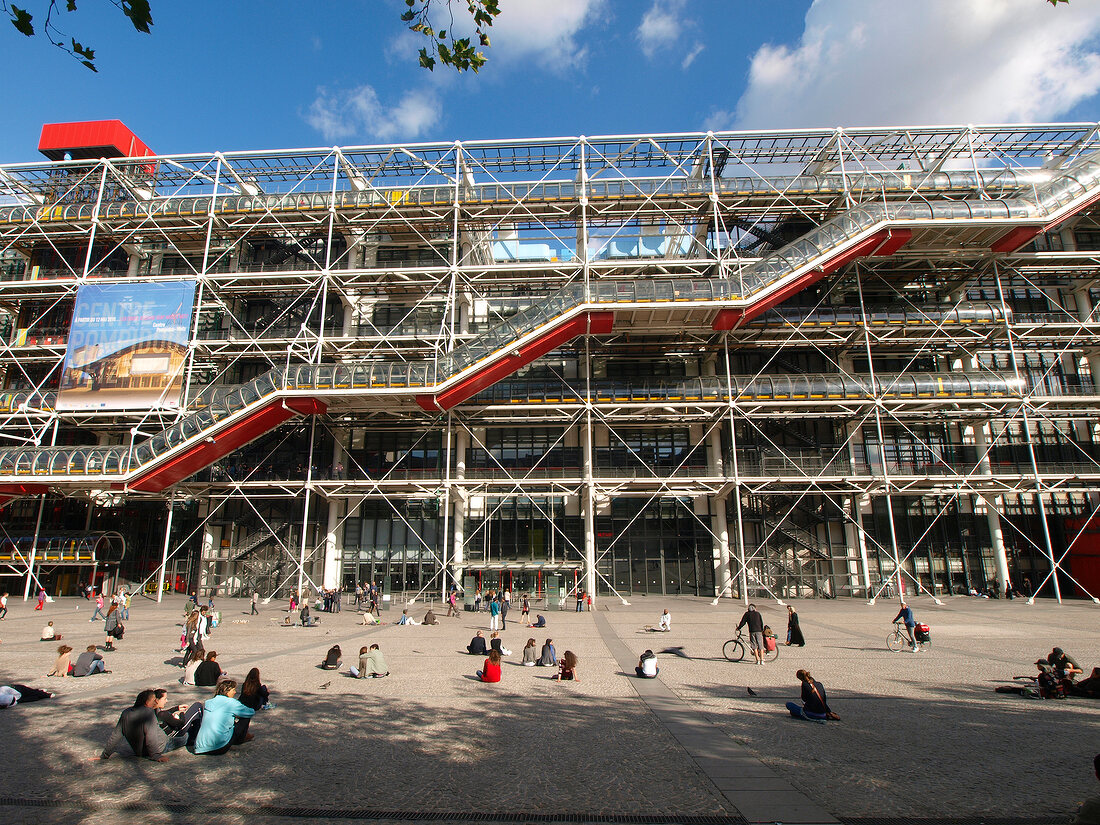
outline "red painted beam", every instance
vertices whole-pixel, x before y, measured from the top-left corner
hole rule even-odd
[[[910,229],[898,228],[887,230],[887,237],[880,246],[876,248],[872,254],[875,257],[888,257],[894,254],[912,238],[914,232]]]
[[[1036,236],[1042,231],[1040,227],[1028,226],[1019,226],[1010,230],[993,243],[990,248],[993,253],[1007,253],[1017,250]]]
[[[49,486],[44,484],[26,483],[0,484],[0,507],[13,499],[24,496],[46,494],[49,490]]]
[[[434,396],[426,394],[416,396],[417,403],[425,410],[431,412],[450,409],[573,338],[586,333],[597,334],[608,334],[613,328],[614,312],[600,311],[581,314],[550,330],[511,353],[469,376],[454,386]]]
[[[884,229],[868,237],[851,248],[827,260],[818,267],[826,275],[832,274],[848,264],[860,258],[872,255],[886,242],[890,239],[890,230]]]
[[[242,419],[194,444],[187,450],[128,483],[128,489],[145,492],[158,492],[189,476],[273,429],[296,415],[322,414],[327,408],[325,404],[314,398],[291,398],[285,400],[285,404],[280,400],[272,400],[255,409]],[[122,485],[114,485],[116,489]]]

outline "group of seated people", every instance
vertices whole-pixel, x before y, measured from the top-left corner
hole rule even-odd
[[[65,676],[82,677],[102,673],[108,673],[112,672],[106,668],[104,658],[98,653],[96,645],[88,645],[85,651],[78,656],[75,663],[71,661],[72,647],[63,643],[57,649],[58,656],[52,669],[46,676],[67,677]]]
[[[360,647],[358,666],[349,666],[349,675],[354,678],[381,678],[389,675],[388,668],[378,644]],[[338,670],[342,664],[342,652],[339,645],[333,645],[327,652],[326,656],[319,666],[322,670]]]
[[[522,665],[526,667],[559,667],[559,673],[552,677],[556,680],[570,680],[579,681],[576,671],[578,658],[571,651],[567,651],[559,661],[552,639],[547,638],[539,650],[535,638],[529,638],[522,652]],[[486,682],[499,682],[501,675],[500,665],[504,656],[511,655],[512,651],[504,647],[498,631],[491,632],[488,647],[483,632],[478,630],[466,649],[469,654],[487,656],[482,669],[475,672],[479,680]]]
[[[1054,647],[1048,655],[1035,661],[1037,673],[1024,676],[1015,676],[1014,680],[1025,684],[1003,685],[996,688],[997,693],[1010,693],[1036,699],[1063,699],[1069,696],[1100,699],[1100,667],[1094,668],[1088,678],[1077,680],[1084,672],[1075,659],[1059,647]]]
[[[260,708],[271,707],[269,690],[260,680],[259,669],[253,668],[249,672],[238,694],[238,683],[230,678],[217,682],[215,695],[207,701],[169,707],[166,689],[145,689],[138,694],[133,705],[122,712],[100,756],[103,761],[115,753],[166,762],[168,753],[182,746],[197,754],[217,755],[225,753],[232,747],[254,739],[248,731],[250,720]]]

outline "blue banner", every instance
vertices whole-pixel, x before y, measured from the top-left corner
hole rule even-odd
[[[78,289],[68,340],[57,405],[58,410],[116,410],[178,407],[189,340],[196,287],[196,281],[172,281],[117,284],[85,284]]]

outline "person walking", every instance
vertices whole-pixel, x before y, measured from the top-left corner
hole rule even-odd
[[[913,612],[911,608],[906,602],[902,602],[898,613],[893,620],[893,622],[903,621],[909,641],[911,646],[912,652],[919,652],[919,647],[915,638],[914,629],[916,624]]]
[[[37,602],[34,610],[39,611],[43,610],[47,597],[45,589],[40,586],[37,595]]]
[[[507,590],[499,598],[500,606],[501,630],[506,630],[506,619],[510,604],[510,601]]]
[[[494,598],[491,598],[489,602],[490,622],[489,630],[500,630],[500,623],[501,603]]]
[[[529,615],[530,605],[528,593],[524,593],[522,597],[521,606],[521,620],[523,624],[528,624],[530,620]]]
[[[801,647],[805,647],[805,641],[800,627],[798,615],[793,606],[788,605],[788,617],[787,640],[785,644],[789,646],[795,645]]]
[[[101,592],[96,595],[96,606],[93,614],[89,621],[93,622],[98,618],[105,618],[103,613],[102,613],[104,602],[102,593]]]
[[[5,592],[0,597],[0,620],[6,619],[6,617],[8,610],[7,604],[9,593]]]
[[[106,638],[105,645],[105,650],[110,651],[115,650],[113,642],[116,637],[121,638],[121,630],[122,626],[119,617],[118,604],[113,602],[108,610],[104,620],[105,620],[104,630]]]
[[[259,597],[258,596],[258,592],[254,591],[251,596],[250,605],[250,615],[258,615],[258,610],[257,606]]]
[[[764,622],[761,614],[754,604],[749,604],[736,629],[739,632],[743,626],[748,626],[750,648],[757,665],[764,665],[763,658],[765,649],[764,628]]]
[[[447,618],[452,616],[457,617],[458,615],[456,607],[457,599],[457,595],[456,590],[452,589],[448,595],[448,607]]]

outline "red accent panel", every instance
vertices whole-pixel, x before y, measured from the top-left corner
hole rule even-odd
[[[124,157],[142,157],[154,155],[153,151],[119,120],[101,120],[80,122],[45,124],[42,129],[38,150],[52,160],[61,160],[67,151],[75,159],[90,159]]]
[[[846,251],[822,263],[819,268],[824,275],[829,275],[859,258],[874,254],[879,247],[890,238],[890,230],[883,229],[870,236]]]
[[[1041,228],[1032,226],[1020,226],[1010,230],[993,243],[990,248],[993,253],[1005,253],[1014,251],[1025,244],[1041,232]]]
[[[896,228],[887,231],[888,238],[873,252],[873,256],[878,257],[888,257],[894,254],[912,238],[914,232],[910,229]]]
[[[741,319],[744,311],[741,309],[721,309],[718,312],[712,324],[712,329],[716,331],[732,330]]]
[[[1070,574],[1081,584],[1075,588],[1079,596],[1100,595],[1100,518],[1065,518],[1066,540],[1073,539],[1069,548],[1068,561]]]
[[[1078,205],[1070,212],[1056,221],[1049,224],[1043,227],[1042,231],[1046,231],[1061,223],[1074,215],[1078,214],[1087,208],[1095,204],[1100,198],[1099,192]]]
[[[22,483],[0,485],[0,508],[8,502],[18,497],[30,495],[40,495],[46,493],[49,489],[48,485],[42,484]]]
[[[325,404],[314,398],[289,398],[284,404],[278,400],[273,400],[255,409],[243,418],[204,440],[194,444],[185,452],[158,466],[128,484],[130,489],[145,492],[158,492],[187,477],[278,426],[295,415],[322,414],[327,408]]]
[[[606,334],[613,329],[614,313],[604,311],[581,314],[550,330],[519,348],[516,352],[498,360],[437,395],[419,395],[416,399],[419,405],[427,411],[434,412],[450,409],[571,339],[587,332],[594,334]]]

